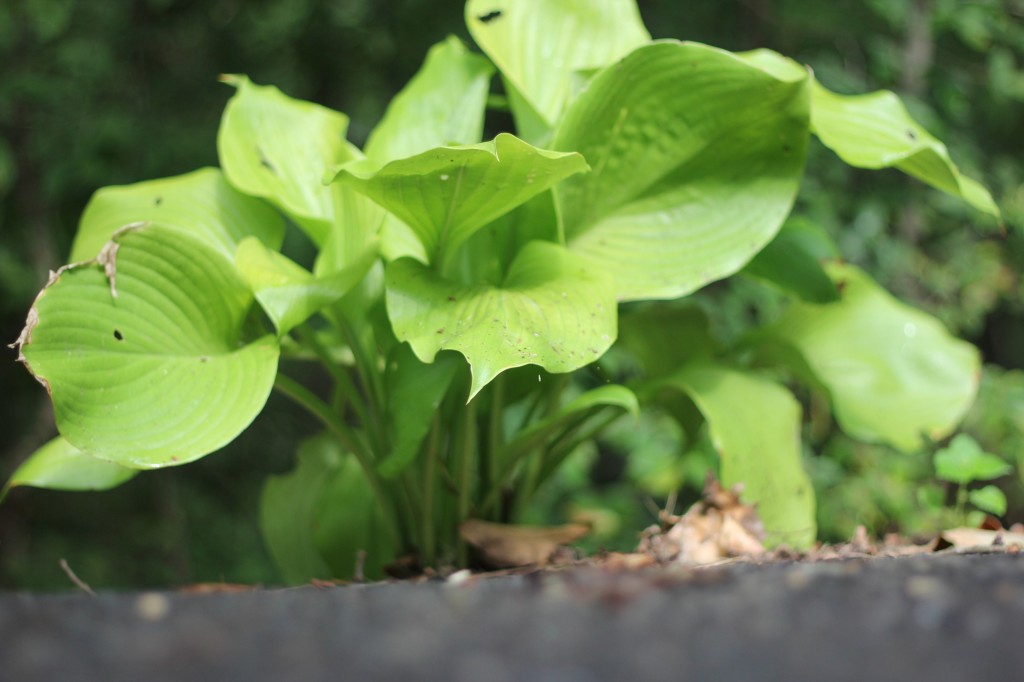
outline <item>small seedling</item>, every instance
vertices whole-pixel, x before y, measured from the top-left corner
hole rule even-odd
[[[998,456],[984,451],[974,438],[961,432],[947,446],[937,451],[933,459],[937,479],[956,485],[955,512],[958,518],[963,519],[965,525],[975,525],[982,513],[1000,516],[1006,513],[1007,501],[1002,490],[991,484],[979,488],[969,489],[970,484],[996,479],[1012,472],[1013,467]],[[974,511],[967,511],[968,503],[974,507]]]

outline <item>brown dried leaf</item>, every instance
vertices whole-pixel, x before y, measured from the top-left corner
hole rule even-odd
[[[209,594],[251,592],[261,589],[258,585],[223,583],[198,583],[184,586],[179,588],[179,592],[185,594]]]
[[[731,490],[724,489],[713,476],[709,476],[704,493],[704,500],[694,505],[681,517],[663,519],[672,524],[667,530],[647,529],[639,551],[649,553],[659,560],[691,564],[707,564],[734,557],[756,557],[764,555],[766,551],[763,545],[764,530],[755,508],[741,502],[739,486]]]
[[[482,559],[488,564],[498,568],[507,568],[547,563],[560,546],[568,544],[585,536],[590,530],[588,525],[573,523],[555,527],[522,526],[492,523],[476,519],[469,519],[460,525],[460,534],[464,540],[479,550]]]
[[[943,531],[940,535],[940,539],[957,549],[987,547],[1012,546],[1010,545],[1024,546],[1024,534],[1002,530],[990,530],[962,527]]]

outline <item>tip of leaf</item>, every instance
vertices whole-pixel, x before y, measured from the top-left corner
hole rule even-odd
[[[235,74],[219,74],[217,78],[219,82],[229,85],[236,88],[240,87],[246,79],[245,75]]]
[[[497,377],[504,369],[495,372],[487,368],[482,368],[478,365],[474,365],[470,362],[471,384],[466,404],[469,404],[481,390]]]

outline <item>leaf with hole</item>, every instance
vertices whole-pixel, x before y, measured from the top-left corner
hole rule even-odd
[[[469,0],[465,8],[466,23],[475,41],[497,66],[525,104],[550,126],[554,126],[571,97],[573,72],[607,66],[651,39],[642,22],[634,0]],[[519,109],[515,98],[510,98],[515,113]],[[522,114],[516,116],[518,125]]]
[[[218,252],[176,230],[155,226],[121,232],[104,248],[102,262],[83,263],[59,270],[37,298],[20,341],[20,351],[29,369],[50,391],[60,432],[72,444],[91,455],[133,468],[154,468],[192,461],[224,446],[248,426],[265,404],[277,372],[278,346],[273,336],[249,338],[243,326],[252,304],[252,293]]]

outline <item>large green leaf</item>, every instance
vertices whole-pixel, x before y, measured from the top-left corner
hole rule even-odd
[[[883,441],[907,452],[921,447],[923,434],[936,441],[951,432],[974,400],[980,376],[979,354],[973,346],[951,336],[939,321],[894,299],[855,266],[831,262],[826,268],[841,293],[841,301],[824,305],[796,302],[769,332],[794,346],[831,396],[838,422],[847,433],[866,441]]]
[[[617,313],[610,281],[587,267],[587,263],[554,243],[535,241],[524,247],[512,264],[504,286],[465,285],[442,278],[426,266],[408,257],[392,262],[386,270],[388,312],[397,338],[409,342],[422,362],[431,362],[438,351],[448,348],[464,354],[472,369],[471,397],[503,370],[528,364],[538,365],[552,372],[569,372],[597,359],[614,342]]]
[[[402,473],[415,459],[444,398],[462,362],[456,354],[444,354],[437,356],[432,363],[423,363],[415,355],[408,344],[401,344],[396,349],[387,367],[386,382],[388,393],[388,412],[387,416],[392,442],[392,448],[386,459],[379,464],[379,473],[389,479]]]
[[[478,143],[482,138],[483,120],[489,85],[494,69],[487,60],[470,52],[458,38],[450,35],[446,40],[433,46],[429,51],[422,67],[407,85],[391,102],[382,120],[370,134],[365,147],[366,156],[381,163],[415,155],[436,147],[448,145]]]
[[[133,478],[139,471],[88,455],[59,435],[39,448],[14,471],[6,487],[26,486],[62,490],[104,490],[116,487]]]
[[[415,155],[439,146],[477,143],[481,141],[486,101],[493,68],[487,60],[473,54],[454,36],[431,48],[421,69],[392,101],[382,120],[370,134],[365,149],[367,157],[381,163]],[[390,261],[406,255],[425,262],[428,256],[412,231],[393,214],[386,214],[381,230],[383,255]]]
[[[490,142],[458,147],[438,147],[409,158],[390,162],[382,167],[368,159],[344,166],[336,173],[335,180],[351,185],[368,196],[407,224],[419,239],[433,263],[441,259],[483,226],[549,188],[564,178],[587,169],[587,164],[579,154],[552,152],[536,148],[504,132]]]
[[[273,336],[247,342],[242,326],[252,303],[252,293],[218,252],[175,230],[154,225],[118,233],[96,261],[60,269],[37,298],[19,342],[21,355],[32,372],[48,389],[53,400],[58,428],[68,441],[89,454],[135,468],[152,468],[189,462],[221,447],[242,432],[263,407],[276,375],[279,349]]]
[[[277,251],[269,249],[258,240],[249,237],[239,245],[236,256],[236,267],[254,292],[257,299],[277,329],[279,335],[283,335],[325,307],[337,301],[361,281],[377,257],[375,250],[367,250],[362,257],[343,269],[321,276],[315,276]]]
[[[329,579],[334,577],[317,548],[315,537],[319,499],[332,474],[339,469],[344,455],[336,440],[324,433],[303,441],[298,448],[295,467],[287,473],[269,477],[264,484],[260,500],[260,526],[264,541],[286,584],[303,584],[313,579]]]
[[[219,169],[205,168],[180,176],[143,182],[131,185],[106,187],[96,192],[82,215],[69,260],[75,262],[94,258],[115,232],[129,224],[154,221],[192,235],[232,261],[237,243],[247,236],[254,236],[272,248],[278,248],[283,240],[284,224],[277,212],[263,202],[239,192],[227,183]]]
[[[221,165],[229,181],[243,192],[268,199],[294,219],[317,244],[322,244],[335,221],[339,199],[337,188],[324,187],[322,179],[325,172],[339,164],[358,158],[360,153],[344,139],[349,119],[343,114],[321,106],[286,96],[275,87],[255,85],[244,76],[231,76],[224,79],[238,89],[225,108],[218,135],[218,151]]]
[[[890,91],[879,91],[865,95],[847,96],[834,93],[815,82],[812,91],[812,129],[819,139],[849,165],[872,169],[894,167],[943,191],[959,197],[979,210],[998,218],[1000,213],[989,192],[978,182],[961,174],[951,159],[947,147],[911,118],[899,97]]]
[[[536,112],[550,125],[554,126],[569,99],[572,89],[571,75],[576,71],[603,67],[614,62],[635,48],[649,41],[650,36],[644,27],[634,0],[468,0],[465,12],[467,26],[475,41],[500,69],[504,77]]]
[[[785,544],[797,548],[807,548],[815,541],[814,491],[801,463],[800,429],[801,409],[795,398],[784,388],[759,376],[703,361],[690,363],[666,379],[666,384],[686,392],[697,405],[707,421],[712,441],[721,458],[721,478],[726,486],[743,485],[743,500],[756,505],[771,544]]]
[[[618,299],[676,298],[738,270],[775,236],[790,210],[802,175],[809,125],[809,98],[806,75],[779,77],[729,52],[693,43],[659,42],[635,50],[614,67],[599,73],[568,109],[553,140],[554,149],[580,151],[594,170],[588,175],[569,178],[555,188],[569,249],[585,255],[615,277]]]

